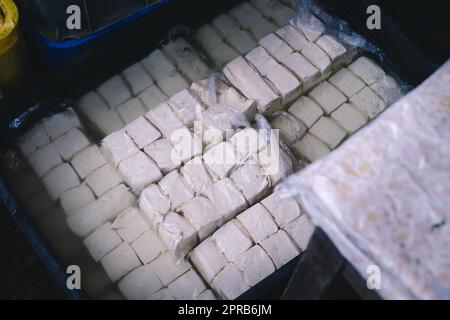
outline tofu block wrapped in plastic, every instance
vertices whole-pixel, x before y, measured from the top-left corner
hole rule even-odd
[[[386,299],[449,299],[450,280],[448,246],[449,224],[444,222],[449,221],[450,159],[450,106],[448,96],[448,89],[450,85],[450,63],[448,62],[417,88],[392,106],[373,122],[350,138],[347,142],[328,156],[294,175],[286,181],[284,190],[297,196],[315,224],[324,230],[347,260],[351,262],[362,275],[366,275],[369,266],[377,265],[382,273],[383,281],[379,293]],[[373,80],[373,72],[367,69],[360,75]]]

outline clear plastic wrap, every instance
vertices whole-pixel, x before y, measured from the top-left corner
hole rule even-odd
[[[448,209],[450,205],[450,100],[448,94],[450,83],[450,60],[418,88],[399,101],[372,123],[360,131],[346,142],[337,150],[287,179],[281,187],[283,192],[296,196],[310,215],[314,223],[324,229],[344,256],[353,264],[365,279],[370,275],[370,265],[380,267],[380,294],[386,299],[450,299],[450,224],[450,215]]]

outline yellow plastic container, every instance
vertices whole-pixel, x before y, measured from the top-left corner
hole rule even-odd
[[[17,7],[12,0],[0,0],[0,89],[7,93],[7,92],[15,89],[21,81],[24,69],[23,54],[19,39],[18,23],[19,15]]]

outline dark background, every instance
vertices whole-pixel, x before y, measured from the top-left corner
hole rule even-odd
[[[180,7],[169,7],[157,13],[150,14],[143,25],[133,24],[127,28],[130,35],[151,24],[156,32],[149,34],[144,44],[137,44],[130,38],[130,45],[125,51],[119,47],[114,48],[115,54],[108,57],[101,56],[101,51],[94,51],[92,57],[73,60],[65,66],[56,68],[49,65],[42,59],[38,51],[31,44],[28,48],[28,55],[30,59],[28,79],[6,102],[0,103],[0,121],[2,126],[23,110],[49,95],[71,96],[75,97],[85,89],[81,86],[69,86],[72,81],[89,73],[89,80],[83,84],[88,87],[105,79],[108,74],[93,71],[97,65],[99,70],[104,69],[109,65],[115,65],[111,70],[123,68],[140,57],[133,52],[148,52],[158,45],[159,41],[171,25],[179,23],[191,26],[200,25],[209,18],[225,9],[221,6],[232,5],[238,1],[221,1],[219,6],[218,1],[184,0],[184,5]],[[27,240],[3,206],[0,206],[0,299],[62,299],[66,296],[55,283],[53,277],[40,260]],[[431,66],[435,68],[445,62],[450,56],[450,10],[449,1],[427,1],[387,0],[371,1],[346,0],[338,2],[348,4],[364,2],[381,5],[382,17],[389,16],[405,38],[429,61]],[[358,297],[342,277],[338,276],[324,297],[329,298],[354,298]],[[362,12],[353,16],[353,20],[365,23],[366,15]],[[55,79],[57,84],[50,88],[41,79]],[[74,66],[79,70],[75,75]],[[419,66],[411,65],[411,69]],[[109,38],[115,38],[113,33]],[[63,79],[57,79],[63,75]]]

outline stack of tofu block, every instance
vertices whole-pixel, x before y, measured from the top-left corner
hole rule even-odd
[[[234,299],[306,249],[314,227],[295,200],[273,193],[273,187],[294,169],[293,160],[314,161],[336,147],[346,138],[378,114],[401,95],[398,84],[370,59],[362,57],[347,67],[343,67],[355,53],[324,33],[325,29],[318,19],[314,30],[296,20],[293,9],[277,1],[253,0],[241,4],[197,31],[195,38],[206,54],[223,73],[214,74],[193,46],[182,38],[172,41],[81,98],[77,110],[87,122],[103,139],[100,147],[92,143],[78,117],[71,109],[43,120],[19,140],[18,144],[36,174],[35,180],[41,180],[43,185],[27,192],[26,199],[44,230],[53,239],[78,249],[82,240],[89,253],[82,256],[95,271],[89,279],[93,298],[160,299]],[[279,147],[279,155],[270,154],[272,142],[252,124],[257,113],[264,114],[299,159],[293,159]],[[270,170],[275,161],[278,165],[276,171]],[[112,284],[117,284],[120,294]]]
[[[312,162],[322,157],[334,149],[346,138],[375,117],[396,100],[402,96],[402,92],[396,81],[385,73],[379,66],[366,57],[360,57],[346,68],[342,68],[328,79],[312,89],[308,96],[303,96],[298,99],[285,111],[274,114],[274,118],[271,123],[272,127],[280,130],[281,135],[292,148],[300,159]]]

